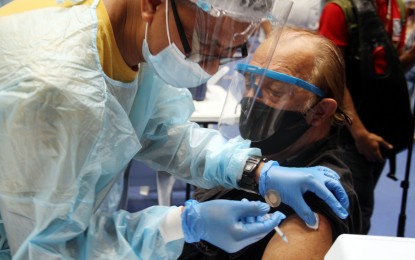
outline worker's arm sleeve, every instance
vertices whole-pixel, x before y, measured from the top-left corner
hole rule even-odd
[[[75,215],[66,217],[58,215],[59,210],[40,213],[39,210],[43,210],[41,205],[35,207],[34,215],[44,214],[48,216],[36,221],[33,215],[25,216],[15,213],[10,205],[7,211],[1,211],[4,219],[4,227],[8,236],[8,241],[13,253],[13,259],[82,259],[177,259],[181,252],[184,242],[180,216],[181,212],[180,208],[156,206],[134,213],[129,213],[125,211],[119,211],[111,215],[100,214],[88,216],[89,209],[84,211],[85,215]],[[4,247],[0,252],[1,259],[9,259],[11,253]],[[6,235],[2,226],[0,233],[0,238],[4,239]],[[15,207],[21,207],[20,203],[15,203]],[[58,202],[55,208],[61,208]],[[49,201],[51,209],[53,203]]]
[[[140,121],[134,124],[136,120],[132,118],[133,126],[138,130],[138,134],[142,148],[135,158],[143,162],[154,169],[166,171],[187,182],[200,187],[208,188],[221,185],[227,188],[233,188],[238,187],[237,182],[241,175],[247,157],[253,154],[260,155],[259,149],[250,148],[250,141],[238,137],[228,141],[218,130],[202,128],[198,124],[190,122],[189,119],[194,111],[194,107],[190,93],[187,89],[179,89],[168,86],[157,79],[153,79],[153,84],[141,84],[133,110],[133,116],[140,111],[147,111],[147,119],[145,114],[139,115]],[[147,106],[137,109],[141,97],[147,97]],[[143,117],[147,123],[145,129],[140,130],[136,126],[143,122]]]
[[[180,256],[184,243],[181,221],[181,209],[177,207],[170,207],[154,206],[135,213],[131,213],[124,211],[119,211],[110,216],[100,215],[95,217],[89,225],[85,250],[86,250],[86,259],[176,259]]]

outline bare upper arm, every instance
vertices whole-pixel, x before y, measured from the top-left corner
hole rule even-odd
[[[278,259],[291,260],[289,259],[298,260],[305,259],[309,260],[316,259],[323,259],[333,242],[332,235],[332,230],[329,222],[323,215],[319,214],[319,228],[316,230],[309,229],[301,219],[296,215],[289,216],[280,226],[281,230],[287,235],[288,243],[286,243],[280,238],[278,234],[275,234],[269,242],[264,252],[262,259]]]

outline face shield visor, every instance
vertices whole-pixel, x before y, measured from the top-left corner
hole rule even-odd
[[[174,21],[180,41],[175,43],[181,46],[182,53],[188,68],[191,67],[192,74],[196,76],[197,80],[192,80],[192,87],[206,83],[210,76],[216,73],[220,65],[223,65],[233,61],[239,60],[248,56],[250,47],[249,43],[253,37],[257,35],[258,28],[263,21],[268,20],[275,24],[280,17],[285,20],[289,13],[292,2],[288,0],[167,0],[166,4],[168,4],[174,19],[166,19],[171,22]],[[180,80],[186,81],[192,77],[184,76]],[[191,11],[187,8],[181,8],[181,6],[190,7]],[[169,26],[170,30],[175,26]],[[180,74],[185,70],[182,68]]]
[[[230,138],[240,135],[244,138],[252,140],[252,146],[261,148],[263,154],[274,154],[286,148],[293,143],[308,130],[309,126],[306,119],[307,113],[326,95],[321,89],[299,78],[277,71],[272,70],[268,68],[271,57],[276,58],[273,54],[279,35],[273,35],[274,39],[269,39],[271,42],[268,49],[262,57],[266,57],[259,65],[264,67],[256,66],[258,62],[250,62],[256,65],[251,65],[247,63],[236,64],[222,113],[219,123],[219,129],[226,137]],[[289,63],[285,65],[289,68]],[[260,51],[264,52],[264,48]]]

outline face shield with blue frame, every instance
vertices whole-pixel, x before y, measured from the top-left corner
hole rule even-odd
[[[270,69],[269,66],[271,57],[279,58],[273,54],[278,42],[279,34],[273,34],[274,39],[267,39],[271,42],[267,51],[266,59],[261,63],[261,67],[252,65],[248,63],[240,63],[236,64],[224,106],[219,123],[219,129],[226,137],[230,138],[240,135],[244,138],[252,140],[252,146],[261,148],[263,154],[274,154],[286,148],[297,140],[308,130],[310,126],[307,122],[306,115],[319,100],[323,98],[325,94],[321,89],[302,79],[282,72]]]

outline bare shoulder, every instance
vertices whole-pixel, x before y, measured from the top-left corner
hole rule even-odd
[[[301,219],[296,215],[291,215],[282,223],[280,227],[287,237],[289,243],[285,243],[276,233],[269,242],[264,252],[263,259],[278,259],[291,260],[289,259],[298,260],[305,259],[309,260],[318,259],[323,259],[333,242],[331,226],[328,220],[323,215],[319,214],[319,228],[316,230],[309,229]]]

